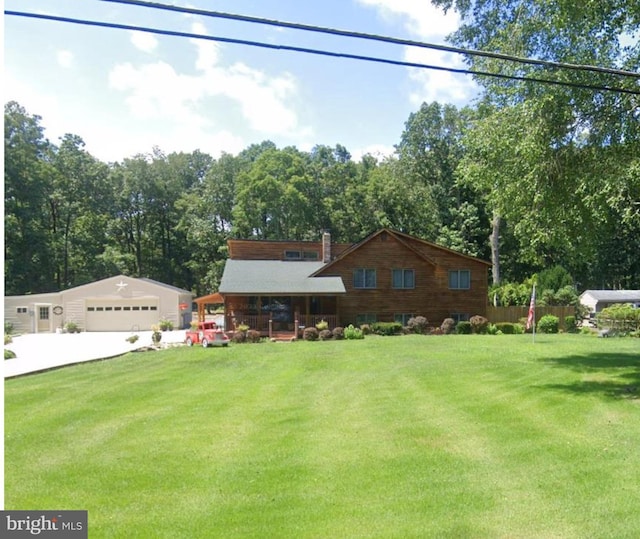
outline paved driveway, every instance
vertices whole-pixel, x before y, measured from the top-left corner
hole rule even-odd
[[[12,343],[4,346],[16,354],[16,358],[4,361],[4,377],[6,378],[72,364],[99,359],[115,357],[137,349],[152,345],[151,331],[136,332],[139,337],[138,341],[132,344],[126,341],[127,337],[132,336],[132,332],[87,332],[76,334],[30,334],[14,337]],[[168,332],[163,332],[161,343],[180,343],[184,341],[185,330],[175,330]]]

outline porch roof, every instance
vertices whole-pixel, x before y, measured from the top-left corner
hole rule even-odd
[[[231,294],[245,294],[266,295],[280,294],[284,295],[313,294],[342,294],[346,293],[341,277],[312,277],[310,276],[324,266],[324,262],[312,261],[244,260],[227,259],[219,288],[219,292],[224,295]]]

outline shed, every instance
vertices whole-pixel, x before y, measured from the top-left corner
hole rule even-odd
[[[601,311],[605,308],[615,304],[620,304],[631,303],[635,308],[640,308],[640,290],[585,290],[579,297],[580,303],[588,308],[591,313],[596,313]]]

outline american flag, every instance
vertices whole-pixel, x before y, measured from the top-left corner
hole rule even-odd
[[[526,325],[526,329],[529,330],[535,323],[535,299],[536,295],[535,286],[534,282],[531,298]]]

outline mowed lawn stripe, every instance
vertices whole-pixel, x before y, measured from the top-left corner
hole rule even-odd
[[[5,387],[6,508],[88,508],[92,537],[632,537],[640,522],[637,512],[639,479],[640,406],[623,385],[639,379],[637,340],[599,340],[576,336],[544,336],[533,346],[529,336],[402,337],[345,342],[245,345],[222,350],[182,349],[126,357],[7,381]]]

